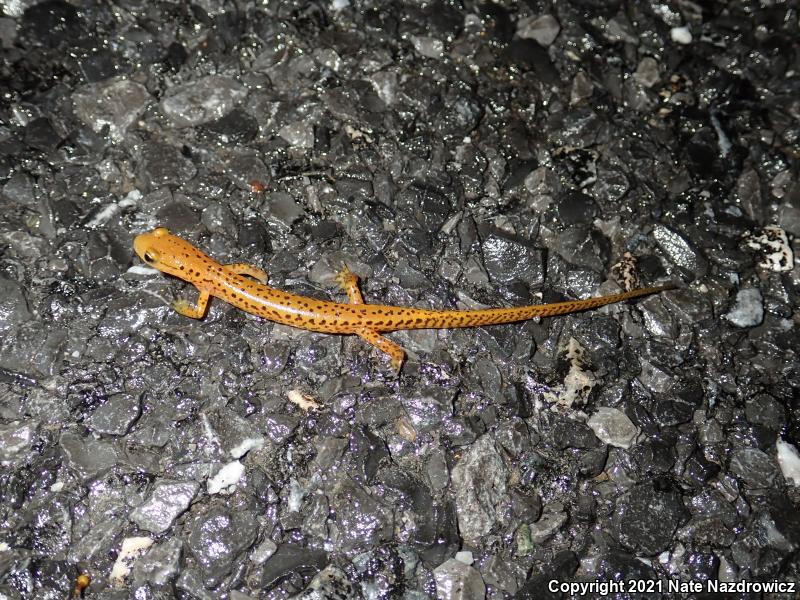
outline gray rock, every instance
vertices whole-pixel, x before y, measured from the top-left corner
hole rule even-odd
[[[247,94],[246,88],[234,79],[218,75],[210,75],[195,81],[174,87],[167,92],[167,96],[161,103],[162,110],[175,124],[181,127],[190,127],[213,121],[221,118],[230,112],[239,102],[243,101]]]
[[[525,241],[499,232],[491,232],[482,240],[482,251],[485,267],[493,284],[500,285],[521,281],[530,286],[535,286],[543,281],[544,273],[542,252]]]
[[[26,321],[30,320],[31,316],[23,288],[19,283],[2,277],[0,277],[0,334],[5,334],[10,329]]]
[[[436,568],[433,573],[436,584],[436,598],[443,600],[484,600],[486,592],[486,588],[480,574],[475,568],[455,559],[451,558]]]
[[[277,545],[272,540],[267,539],[257,546],[250,554],[250,560],[254,563],[258,565],[262,564],[267,561],[270,557],[274,555],[277,550]]]
[[[725,526],[721,519],[713,517],[706,518],[694,518],[677,532],[677,537],[686,543],[695,544],[701,546],[717,546],[728,547],[733,543],[736,538],[735,532]]]
[[[313,125],[308,122],[294,122],[286,125],[278,131],[278,135],[291,145],[295,147],[307,149],[314,147],[314,134]]]
[[[252,545],[255,540],[258,529],[256,518],[250,511],[230,511],[222,507],[213,507],[207,513],[197,516],[191,526],[188,543],[190,550],[202,568],[206,587],[214,587],[227,576],[244,551]]]
[[[788,557],[796,553],[800,547],[800,518],[795,506],[783,496],[774,493],[768,496],[765,508],[756,510],[745,528],[731,547],[731,555],[735,562],[751,577],[763,577],[767,574],[776,572]]]
[[[291,596],[291,600],[349,600],[357,596],[354,586],[349,581],[345,572],[333,565],[329,565],[324,569],[317,573],[303,592],[297,595]]]
[[[23,172],[18,172],[11,177],[2,187],[2,196],[3,200],[14,202],[32,210],[36,208],[37,201],[34,191],[34,183],[31,177]]]
[[[158,534],[163,532],[170,528],[177,517],[187,510],[199,489],[199,483],[161,480],[155,485],[148,499],[131,513],[130,519],[142,529]]]
[[[153,188],[170,185],[177,186],[193,178],[198,171],[191,160],[182,155],[178,148],[162,143],[152,143],[143,148],[143,158],[139,166],[139,170],[143,179]]]
[[[271,221],[289,229],[294,222],[303,216],[305,212],[301,205],[297,203],[291,195],[285,192],[276,192],[269,195],[266,207],[268,211],[267,218]]]
[[[560,31],[560,25],[554,16],[548,14],[535,17],[528,17],[519,20],[517,27],[517,36],[524,39],[533,39],[541,45],[545,47],[549,46],[554,42]]]
[[[745,412],[748,422],[766,427],[775,431],[779,431],[786,423],[786,411],[782,404],[775,398],[767,394],[760,394],[746,399]]]
[[[38,424],[28,421],[24,423],[14,422],[0,425],[0,461],[10,461],[22,455],[31,448]]]
[[[133,581],[139,585],[147,583],[157,587],[164,586],[175,580],[179,573],[181,558],[183,550],[183,542],[177,538],[170,538],[163,542],[155,545],[142,557],[135,562],[133,570]]]
[[[423,56],[434,59],[441,59],[444,49],[444,45],[442,41],[436,38],[429,36],[411,36],[412,43],[416,51]]]
[[[779,470],[775,460],[764,452],[756,448],[742,448],[735,451],[731,457],[730,466],[731,472],[743,480],[748,487],[755,488],[772,488],[776,484],[779,474]]]
[[[578,190],[567,190],[558,197],[556,206],[559,222],[565,226],[576,225],[588,225],[592,223],[598,210],[598,206],[591,196]]]
[[[393,515],[392,510],[367,493],[350,479],[340,477],[328,495],[331,511],[337,516],[335,524],[330,523],[332,543],[343,549],[352,549],[358,547],[376,545],[391,539],[393,528]]]
[[[643,57],[640,61],[634,74],[634,79],[641,85],[647,88],[650,88],[660,81],[659,63],[653,57]]]
[[[635,441],[638,434],[638,429],[626,414],[617,409],[608,407],[599,407],[589,420],[588,424],[603,443],[622,448],[630,448]]]
[[[482,577],[485,584],[502,590],[510,594],[517,593],[519,586],[518,579],[523,579],[525,570],[519,562],[512,559],[512,557],[505,554],[498,554],[492,556],[482,565],[481,570]]]
[[[660,249],[671,262],[692,274],[696,277],[701,277],[706,273],[708,264],[706,260],[683,235],[661,224],[654,226],[653,232],[653,236]]]
[[[73,102],[75,113],[82,121],[96,132],[99,133],[108,125],[109,134],[116,143],[124,138],[129,127],[137,121],[144,111],[151,99],[150,95],[143,85],[129,80],[118,78],[112,78],[104,81],[87,85],[76,91],[73,96]]]
[[[38,375],[45,376],[53,376],[62,362],[62,355],[68,333],[66,328],[54,327],[43,321],[34,319],[21,323],[14,335],[8,335],[0,345],[0,367],[22,375],[29,379]]]
[[[312,570],[317,572],[323,569],[328,563],[328,556],[325,552],[289,543],[279,545],[277,552],[267,560],[261,572],[258,584],[261,588],[270,588],[278,579],[295,572]]]
[[[70,467],[75,470],[80,477],[86,480],[91,479],[103,473],[115,465],[117,461],[117,455],[113,446],[107,442],[84,438],[72,433],[63,433],[59,440],[59,444],[66,456]]]
[[[9,49],[13,47],[15,42],[17,25],[15,19],[4,17],[0,19],[0,48]]]
[[[671,543],[673,534],[684,519],[685,511],[680,494],[676,490],[661,491],[650,485],[643,485],[635,488],[618,499],[612,521],[612,531],[619,542],[635,552],[653,556],[664,550]]]
[[[534,523],[529,524],[531,540],[534,544],[541,544],[551,537],[567,522],[568,516],[563,507],[559,505],[558,507],[548,507],[542,515],[540,519]]]
[[[127,393],[120,393],[111,396],[106,402],[98,407],[85,421],[87,425],[93,432],[112,435],[124,435],[138,418],[140,414],[139,396]]]
[[[452,470],[452,487],[454,491],[459,528],[462,537],[468,541],[475,541],[490,531],[495,524],[502,519],[502,506],[508,500],[507,489],[508,470],[496,446],[492,435],[486,434],[478,439],[466,452]]]

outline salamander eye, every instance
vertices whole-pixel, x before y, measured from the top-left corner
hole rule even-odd
[[[144,258],[145,262],[149,263],[153,263],[157,261],[157,254],[151,250],[147,250],[144,254]]]

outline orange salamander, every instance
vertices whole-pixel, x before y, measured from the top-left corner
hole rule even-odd
[[[179,314],[196,319],[204,317],[211,296],[217,297],[243,310],[271,321],[317,332],[340,334],[355,334],[391,357],[391,366],[399,372],[406,355],[400,346],[379,333],[401,330],[441,328],[459,328],[508,323],[577,312],[673,289],[673,285],[650,287],[600,297],[541,305],[473,310],[432,310],[365,303],[358,287],[358,278],[345,266],[337,277],[337,282],[347,293],[349,303],[329,302],[286,292],[267,286],[268,274],[262,270],[246,263],[220,264],[187,241],[170,233],[166,228],[159,227],[134,239],[134,249],[143,262],[161,271],[189,282],[199,290],[199,296],[195,307],[182,298],[171,305]]]

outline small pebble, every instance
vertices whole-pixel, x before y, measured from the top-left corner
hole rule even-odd
[[[670,31],[670,36],[673,41],[679,44],[683,45],[687,45],[691,43],[693,38],[691,33],[688,27],[684,26],[680,27],[673,27]]]
[[[213,477],[208,480],[207,488],[210,495],[216,494],[237,483],[245,473],[245,466],[237,460],[234,460],[222,467]]]
[[[794,486],[800,487],[800,453],[793,445],[778,439],[776,443],[778,464],[785,479]]]
[[[737,294],[734,306],[724,317],[733,324],[741,328],[758,326],[762,321],[764,316],[763,299],[760,290],[756,288],[741,289]]]
[[[598,438],[606,444],[622,448],[630,448],[633,444],[638,434],[638,429],[630,419],[621,411],[617,409],[608,407],[599,407],[596,413],[589,419],[588,424]]]
[[[520,20],[517,27],[517,36],[524,39],[533,39],[542,46],[546,47],[551,45],[557,37],[560,31],[560,25],[556,19],[551,15],[547,14],[532,18],[530,17]]]

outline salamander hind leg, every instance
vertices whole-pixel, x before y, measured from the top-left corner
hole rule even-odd
[[[375,331],[368,329],[359,329],[355,333],[367,342],[383,352],[389,355],[391,360],[391,365],[397,375],[398,374],[405,359],[405,352],[402,347],[385,337],[381,336]]]
[[[346,264],[343,264],[343,268],[337,275],[335,279],[338,285],[347,293],[350,304],[363,304],[364,302],[363,298],[358,286],[358,277],[350,271]]]
[[[225,269],[237,274],[249,276],[266,285],[268,281],[268,274],[260,268],[244,263],[231,263],[233,264],[224,265]]]
[[[210,297],[209,292],[204,291],[200,291],[196,306],[192,306],[187,300],[183,299],[176,300],[172,303],[172,307],[175,311],[184,316],[196,319],[201,319],[206,313]]]

